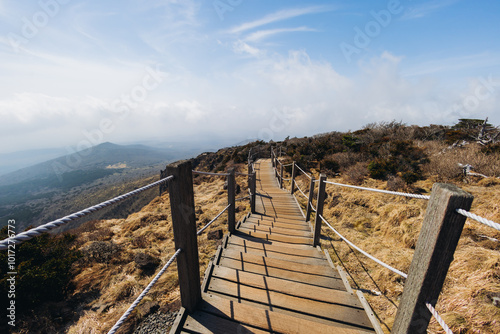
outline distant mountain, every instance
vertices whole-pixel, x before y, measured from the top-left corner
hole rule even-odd
[[[53,159],[0,176],[0,186],[13,184],[26,181],[44,178],[56,177],[60,180],[67,173],[73,172],[77,170],[85,171],[99,169],[107,169],[136,168],[150,166],[183,157],[183,152],[177,152],[167,149],[155,148],[142,145],[119,145],[107,142],[88,149]]]
[[[36,226],[40,224],[69,214],[134,189],[135,186],[143,184],[141,180],[158,178],[159,172],[167,163],[177,160],[190,157],[196,154],[194,149],[164,148],[158,148],[142,145],[119,145],[107,142],[88,149],[53,159],[0,176],[0,225],[6,223],[8,219],[14,219],[20,223],[15,225],[22,229],[30,225]],[[123,213],[133,207],[139,207],[145,203],[140,204],[131,202],[122,204]],[[146,200],[147,196],[141,199]]]
[[[56,158],[62,156],[67,153],[64,148],[52,148],[48,149],[38,149],[23,151],[19,151],[10,153],[0,154],[0,176],[17,170]]]

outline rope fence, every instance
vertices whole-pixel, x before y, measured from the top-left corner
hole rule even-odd
[[[247,196],[243,197],[235,199],[235,201],[239,201],[247,199],[250,199],[250,196]]]
[[[360,190],[364,190],[381,193],[407,197],[420,199],[424,199],[429,200],[430,196],[426,195],[414,194],[399,192],[383,190],[374,188],[370,188],[357,186],[343,184],[329,181],[324,181],[325,183],[338,186],[351,188]]]
[[[409,277],[403,272],[396,269],[389,265],[374,257],[368,253],[358,247],[343,236],[334,228],[330,225],[326,219],[321,215],[319,215],[319,216],[325,224],[343,240],[351,246],[367,257],[376,262],[384,267],[405,278]]]
[[[460,214],[468,218],[470,218],[495,229],[500,231],[500,224],[497,223],[477,215],[467,211],[463,209],[457,209],[456,211]]]
[[[426,302],[426,306],[437,321],[444,331],[448,334],[453,334],[453,332],[451,330],[435,309],[430,303]]]
[[[306,176],[310,179],[311,179],[313,178],[301,168],[300,169],[300,165],[299,167],[297,163],[295,166]]]
[[[142,292],[133,303],[109,331],[108,334],[113,334],[124,324],[126,320],[135,309],[145,296],[151,289],[172,263],[182,250],[178,249],[164,266],[160,271]]]
[[[308,196],[304,193],[297,183],[295,183],[296,186],[299,191],[303,197],[307,200],[308,200]]]
[[[5,239],[0,242],[0,250],[7,249],[9,244],[18,244],[31,239],[42,234],[73,221],[77,220],[90,214],[103,209],[111,205],[122,201],[152,188],[156,186],[169,181],[173,179],[173,176],[169,176],[160,180],[140,188],[106,201],[72,214],[45,224],[24,232],[17,234],[16,236]]]
[[[311,209],[315,212],[317,212],[317,209],[311,204],[313,203],[308,203],[309,206],[310,204]]]
[[[199,235],[206,229],[222,215],[231,205],[232,204],[229,204],[213,219],[197,232],[197,235]]]

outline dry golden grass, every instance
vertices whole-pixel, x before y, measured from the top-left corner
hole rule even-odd
[[[76,295],[97,291],[98,297],[84,305],[88,310],[83,313],[76,323],[71,326],[67,332],[72,334],[81,333],[106,333],[150,282],[156,273],[148,276],[135,266],[134,257],[140,251],[162,260],[156,272],[164,265],[174,252],[173,234],[171,220],[169,197],[166,193],[151,202],[139,212],[132,214],[125,219],[115,219],[91,222],[92,228],[80,228],[78,235],[80,248],[83,249],[91,243],[103,239],[98,235],[106,235],[105,239],[111,241],[120,247],[120,252],[108,263],[98,263],[83,261],[79,264],[79,273],[73,280]],[[225,178],[219,177],[195,176],[194,187],[197,224],[199,229],[227,206],[227,191],[223,189]],[[167,305],[179,299],[177,269],[175,261],[144,299],[157,302],[160,306]],[[214,255],[220,241],[207,239],[207,231],[215,229],[227,230],[227,215],[223,214],[208,230],[198,237],[198,243],[201,279],[210,260]],[[237,209],[236,220],[241,219],[249,210],[248,201],[239,201],[236,205]],[[241,193],[236,195],[237,198],[245,196],[247,186],[245,177],[237,175],[237,183],[241,188]],[[131,327],[144,316],[135,311],[128,322]]]
[[[327,185],[328,198],[325,203],[324,215],[339,232],[356,245],[379,259],[404,272],[408,272],[426,209],[427,201],[393,196]],[[500,296],[500,243],[493,239],[500,239],[500,232],[468,219],[445,283],[437,308],[455,333],[500,333],[500,309],[493,305],[493,297]],[[367,294],[367,298],[380,319],[386,333],[392,327],[401,295],[404,287],[404,279],[354,251],[325,225],[322,232],[333,240],[322,243],[329,250],[333,260],[347,269],[352,286],[375,292],[381,292],[383,295]],[[478,184],[461,186],[476,196],[471,211],[498,222],[500,218],[498,204],[500,200],[500,186],[496,184],[485,187]],[[386,189],[386,182],[368,179],[363,186]],[[420,181],[415,186],[430,192],[433,183],[428,181]],[[429,330],[432,334],[443,332],[436,321],[432,320]],[[340,177],[337,182],[345,183]]]

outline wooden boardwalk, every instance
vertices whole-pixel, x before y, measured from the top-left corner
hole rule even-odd
[[[361,294],[353,291],[340,268],[335,268],[328,255],[318,247],[313,247],[313,237],[310,224],[306,222],[293,196],[278,187],[270,160],[260,160],[254,164],[257,172],[257,193],[264,195],[257,198],[256,213],[247,215],[237,226],[236,234],[225,236],[206,272],[202,287],[202,299],[195,312],[189,313],[182,308],[170,333],[375,333],[381,333],[379,325]]]

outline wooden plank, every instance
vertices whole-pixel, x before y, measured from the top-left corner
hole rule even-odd
[[[298,249],[311,249],[313,245],[307,244],[293,244],[279,241],[275,240],[266,240],[252,236],[249,235],[242,232],[237,232],[236,236],[242,239],[248,240],[251,241],[264,243],[270,245],[280,246],[289,248]]]
[[[299,221],[295,223],[288,221],[286,222],[266,219],[250,218],[246,220],[246,223],[251,223],[264,226],[287,228],[298,230],[310,231],[309,224],[306,223],[302,221]]]
[[[351,287],[347,278],[347,276],[345,272],[342,267],[338,266],[337,265],[337,270],[345,287],[345,288],[349,293],[353,293],[353,291]]]
[[[187,316],[187,313],[185,308],[183,307],[181,307],[176,317],[169,333],[172,334],[178,334],[182,332],[182,327]]]
[[[330,277],[339,278],[339,274],[328,266],[323,266],[303,264],[289,261],[271,258],[250,254],[243,253],[236,250],[228,249],[224,249],[222,253],[222,257],[230,258],[243,261],[245,263],[252,263],[262,265],[267,267],[271,267],[289,270],[292,271],[324,276]]]
[[[365,298],[362,292],[358,290],[356,293],[365,310],[366,313],[371,322],[374,329],[377,334],[384,334],[384,333],[377,318],[374,313],[368,302]]]
[[[300,236],[310,238],[312,237],[312,233],[309,231],[301,231],[288,228],[279,227],[263,226],[256,224],[246,223],[240,225],[239,229],[244,228],[255,231],[260,231],[265,232],[271,234],[275,234],[295,236]]]
[[[183,328],[191,332],[205,334],[248,334],[252,333],[259,334],[270,333],[269,331],[265,331],[248,326],[232,321],[226,319],[226,318],[215,316],[213,314],[200,311],[196,311],[186,317]]]
[[[239,227],[238,232],[240,233],[270,241],[276,241],[294,244],[312,245],[312,238],[294,236],[290,236],[277,234],[272,234],[264,232],[251,230],[244,227]]]
[[[344,285],[340,278],[321,276],[305,273],[296,272],[278,268],[268,267],[262,265],[250,263],[245,263],[240,260],[222,257],[219,265],[227,267],[268,276],[271,277],[277,277],[293,281],[307,283],[313,285],[346,291]]]
[[[298,256],[298,255],[274,252],[268,250],[264,250],[252,248],[236,245],[231,245],[231,249],[242,252],[242,253],[251,254],[273,258],[285,260],[293,262],[308,264],[315,265],[324,265],[328,262],[324,259],[305,256]]]
[[[412,261],[399,307],[396,316],[392,333],[413,333],[421,330],[425,331],[430,320],[431,314],[424,303],[428,302],[434,306],[438,299],[463,228],[466,218],[455,211],[459,208],[469,210],[473,200],[473,196],[453,185],[435,183],[430,198]]]
[[[240,299],[243,299],[264,304],[273,308],[284,309],[317,317],[321,317],[332,321],[345,323],[366,328],[371,328],[371,323],[364,310],[335,304],[331,304],[288,295],[273,291],[269,291],[248,286],[216,278],[212,278],[209,283],[208,290],[221,293]]]
[[[212,294],[204,294],[200,309],[205,312],[246,324],[251,324],[259,328],[277,333],[299,334],[308,333],[314,328],[314,332],[318,333],[333,334],[350,334],[371,333],[355,329],[332,326],[317,322],[295,317],[289,315],[251,306],[226,299],[220,297]]]
[[[363,306],[354,294],[343,291],[329,289],[322,287],[313,286],[306,283],[295,282],[273,277],[267,277],[263,275],[257,274],[220,266],[216,266],[213,271],[212,276],[217,278],[231,281],[235,283],[242,284],[253,287],[286,294],[297,297],[306,298],[312,300],[320,301],[332,304],[344,305],[361,309],[363,309]]]
[[[267,251],[286,254],[290,254],[292,253],[297,256],[318,258],[320,259],[324,259],[323,254],[319,252],[314,248],[310,246],[305,248],[301,248],[281,246],[274,243],[268,243],[264,241],[254,241],[242,238],[236,235],[234,235],[229,239],[228,244],[233,245],[237,245],[246,248],[259,249],[257,250]]]

